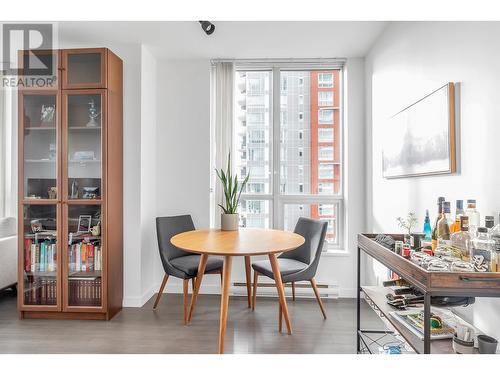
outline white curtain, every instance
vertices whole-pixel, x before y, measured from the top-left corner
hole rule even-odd
[[[234,64],[231,62],[217,62],[212,66],[211,77],[211,175],[211,203],[210,207],[211,211],[211,227],[220,228],[220,209],[217,205],[223,202],[223,193],[221,185],[217,179],[214,169],[226,168],[228,155],[232,147],[233,141],[233,119],[234,97],[233,93],[234,87]]]

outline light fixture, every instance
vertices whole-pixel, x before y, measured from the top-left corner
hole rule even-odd
[[[211,35],[215,30],[215,25],[208,21],[199,21],[203,30],[204,30],[207,35]]]

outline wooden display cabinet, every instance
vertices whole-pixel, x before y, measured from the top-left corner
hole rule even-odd
[[[121,310],[123,295],[123,206],[122,83],[123,65],[121,59],[106,48],[51,51],[57,60],[56,83],[50,87],[25,89],[19,89],[19,182],[18,186],[19,208],[19,282],[18,307],[21,318],[110,319]]]

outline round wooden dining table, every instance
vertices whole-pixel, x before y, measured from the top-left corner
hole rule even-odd
[[[271,263],[280,304],[280,318],[282,312],[287,328],[288,334],[293,333],[289,317],[285,294],[276,254],[296,249],[304,243],[305,239],[300,234],[279,230],[242,228],[236,231],[224,231],[216,229],[207,229],[184,232],[171,237],[171,243],[175,246],[188,252],[201,254],[199,265],[188,318],[188,322],[191,320],[195,307],[206,265],[209,255],[224,257],[220,311],[219,344],[218,350],[220,354],[224,353],[224,340],[227,320],[232,259],[236,256],[245,256],[245,265],[249,308],[251,304],[250,295],[251,280],[250,275],[250,256],[267,255]]]

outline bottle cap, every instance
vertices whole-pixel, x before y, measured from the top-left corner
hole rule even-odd
[[[445,202],[445,197],[438,197],[438,204],[441,204],[444,200]]]
[[[468,199],[467,202],[468,204],[471,203],[475,204],[476,202],[476,200],[474,199]]]
[[[478,227],[477,230],[477,232],[482,233],[486,233],[488,232],[487,228],[483,227]]]
[[[459,209],[463,209],[463,200],[456,200],[456,208]]]
[[[442,201],[443,208],[443,212],[446,213],[450,213],[450,202],[444,201],[443,203]]]
[[[488,229],[493,227],[494,225],[494,217],[492,216],[485,216],[485,227],[488,228]]]

